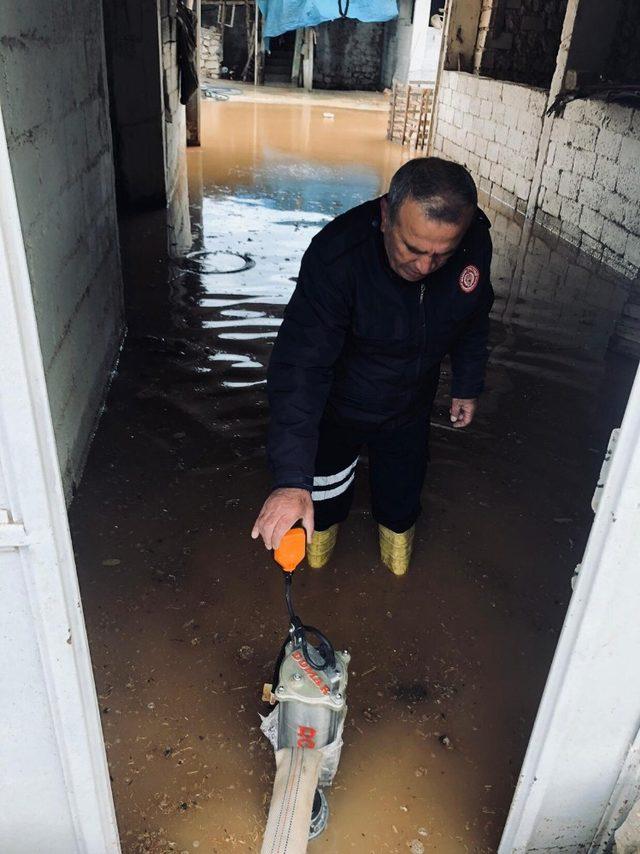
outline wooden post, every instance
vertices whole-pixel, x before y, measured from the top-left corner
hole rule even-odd
[[[389,117],[389,121],[387,131],[387,140],[393,140],[393,133],[394,129],[396,105],[397,93],[397,84],[394,80],[391,96],[390,112]]]
[[[303,71],[303,86],[308,91],[312,91],[313,87],[314,44],[314,32],[313,28],[305,28],[304,35],[304,48]]]
[[[255,16],[254,49],[254,86],[258,86],[259,72],[259,13],[258,0],[255,0]]]
[[[294,86],[299,86],[300,71],[303,45],[304,31],[302,28],[298,28],[296,32],[294,50],[294,54],[292,64],[291,81]]]
[[[406,134],[409,111],[411,94],[411,85],[407,83],[407,92],[405,106],[404,120],[402,132],[401,137],[401,144],[404,145],[406,141]]]

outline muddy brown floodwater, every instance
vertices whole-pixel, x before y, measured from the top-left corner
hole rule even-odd
[[[268,680],[287,622],[280,575],[267,552],[248,535],[268,486],[263,447],[266,417],[265,366],[306,243],[329,217],[383,191],[406,152],[384,141],[384,113],[312,107],[230,101],[204,103],[204,146],[188,153],[193,246],[187,258],[169,262],[161,252],[164,236],[158,217],[131,218],[122,223],[130,333],[70,516],[124,853],[259,851],[274,771],[273,753],[258,729],[262,683]],[[620,421],[636,363],[608,348],[626,293],[625,285],[557,239],[530,231],[495,209],[487,208],[493,223],[495,304],[487,388],[474,427],[462,434],[446,424],[447,368],[433,416],[432,458],[411,572],[399,580],[379,564],[362,460],[354,507],[329,568],[301,571],[294,580],[298,611],[353,655],[344,754],[330,798],[330,827],[309,849],[320,852],[495,852],[570,594],[572,573],[581,558],[592,517],[589,504],[610,431]]]

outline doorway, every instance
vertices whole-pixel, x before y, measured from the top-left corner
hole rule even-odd
[[[268,554],[247,537],[254,517],[269,487],[261,449],[267,419],[263,372],[305,245],[324,223],[343,210],[382,192],[407,152],[384,140],[385,112],[325,104],[263,103],[233,96],[227,101],[203,103],[203,147],[188,153],[194,244],[187,256],[157,270],[156,284],[130,317],[135,333],[130,339],[71,517],[124,849],[160,852],[167,845],[238,851],[260,841],[274,759],[258,729],[259,687],[268,678],[286,621],[278,576]],[[622,416],[637,363],[606,348],[627,290],[557,238],[527,229],[505,211],[488,206],[493,225],[495,302],[488,388],[474,432],[461,436],[448,429],[446,373],[434,416],[432,463],[412,572],[400,583],[379,567],[362,469],[354,509],[330,568],[299,578],[298,610],[353,652],[346,745],[332,799],[332,818],[324,844],[361,851],[427,850],[495,852],[571,593],[570,578],[584,548],[592,518],[589,502],[611,430]],[[147,275],[136,238],[126,248],[132,276]],[[546,274],[533,262],[544,251]],[[530,258],[523,273],[517,257]]]

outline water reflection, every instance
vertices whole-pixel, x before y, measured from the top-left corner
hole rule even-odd
[[[234,163],[228,166],[227,140],[208,133],[207,147],[190,155],[199,168],[193,170],[191,188],[195,248],[181,266],[189,281],[187,292],[197,296],[202,325],[214,346],[217,339],[261,342],[276,336],[268,328],[277,327],[294,287],[301,257],[312,236],[337,212],[381,192],[380,169],[344,166],[333,145],[325,150],[322,138],[293,153],[285,147],[295,143],[286,131],[277,150],[272,139],[278,129],[265,124],[262,117],[259,134],[234,135]],[[494,334],[494,361],[510,369],[561,382],[576,382],[576,364],[600,361],[608,347],[629,289],[628,283],[560,239],[514,219],[484,199],[482,203],[491,220],[494,255],[492,272],[496,298],[493,315],[502,332]],[[225,384],[229,389],[229,373],[246,368],[241,357],[220,366]],[[253,366],[266,366],[268,352],[262,343],[251,352]],[[214,181],[229,181],[232,173],[244,186],[242,197]],[[397,149],[384,152],[384,165],[396,167],[402,162],[402,153]],[[268,127],[272,129],[261,149],[255,142]],[[221,113],[238,105],[208,105]],[[238,272],[229,272],[238,261],[245,262]],[[249,110],[257,121],[260,111]],[[250,303],[256,310],[239,308]],[[250,325],[256,332],[240,331]],[[224,260],[225,270],[215,269]],[[378,150],[387,144],[378,140]],[[294,200],[297,208],[286,207]]]
[[[487,212],[492,220],[492,235],[494,246],[492,274],[497,297],[494,316],[502,322],[512,324],[535,337],[560,347],[583,348],[595,359],[600,359],[608,347],[615,325],[629,292],[630,284],[605,265],[578,251],[571,245],[529,223],[521,224],[502,213],[488,208]]]
[[[324,121],[321,108],[239,103],[205,103],[203,149],[188,151],[193,244],[188,255],[175,264],[172,274],[172,326],[178,330],[185,355],[180,368],[198,372],[198,384],[190,391],[181,383],[179,395],[167,388],[175,406],[206,420],[207,430],[215,434],[240,412],[245,413],[233,436],[234,453],[260,459],[267,412],[263,384],[269,356],[285,306],[293,291],[302,255],[313,235],[335,214],[384,191],[392,174],[406,158],[406,150],[385,141],[385,114],[335,109],[335,122]],[[557,395],[574,395],[566,402],[587,425],[612,368],[608,352],[622,308],[628,297],[629,283],[551,234],[517,220],[484,199],[481,203],[491,219],[494,250],[492,273],[496,296],[491,337],[492,353],[483,410],[488,416],[504,408],[507,395],[536,403],[536,430],[541,444],[551,448],[559,425],[554,416]],[[433,421],[439,436],[449,435],[443,414],[447,404],[447,365]],[[576,423],[569,428],[575,441],[593,447],[595,435]],[[475,434],[477,441],[491,435],[479,422]]]

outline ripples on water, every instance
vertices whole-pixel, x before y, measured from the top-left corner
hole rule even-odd
[[[290,107],[260,105],[247,112],[247,106],[231,103],[204,105],[219,117],[209,124],[202,150],[190,152],[190,192],[193,238],[192,252],[177,263],[173,276],[174,307],[185,314],[183,325],[197,342],[202,355],[193,368],[200,374],[200,390],[214,396],[224,388],[219,416],[239,406],[248,417],[242,429],[254,439],[259,435],[264,409],[264,373],[284,308],[294,288],[301,257],[313,235],[337,213],[385,191],[390,177],[407,154],[379,138],[363,149],[360,136],[371,135],[372,118],[349,110],[335,110],[336,122],[322,121],[322,108],[305,108],[300,136],[292,131]],[[504,385],[506,374],[586,390],[593,388],[593,372],[599,372],[628,293],[628,283],[554,236],[514,220],[485,201],[483,205],[492,222],[494,250],[492,277],[496,294],[489,379]],[[237,119],[229,136],[231,118]]]

